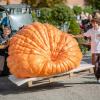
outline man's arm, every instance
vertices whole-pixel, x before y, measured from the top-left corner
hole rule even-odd
[[[82,34],[77,35],[73,35],[71,36],[77,39],[80,38],[85,38],[85,37],[89,38],[91,37],[84,33]],[[83,42],[79,44],[84,45],[90,46],[91,43],[89,42]]]
[[[83,34],[75,35],[73,35],[71,34],[72,37],[77,38],[83,38],[85,36]]]

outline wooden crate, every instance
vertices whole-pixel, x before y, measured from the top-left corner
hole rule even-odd
[[[55,78],[59,77],[66,76],[69,78],[73,77],[75,75],[73,74],[78,74],[82,71],[89,71],[89,73],[93,73],[93,71],[94,65],[88,64],[81,64],[80,67],[77,68],[67,72],[60,74],[54,75],[47,77],[39,77],[27,78],[21,79],[17,78],[13,75],[10,75],[8,78],[9,80],[18,86],[20,86],[26,83],[28,83],[28,87],[31,87],[35,85],[36,84],[41,84],[42,83],[43,85],[44,80],[48,80],[45,82],[52,82],[52,79]]]

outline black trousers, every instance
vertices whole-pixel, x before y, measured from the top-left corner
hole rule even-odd
[[[94,59],[95,59],[94,63],[95,63],[94,73],[96,78],[97,78],[98,81],[100,77],[100,53],[96,53],[95,55],[94,53]]]
[[[8,48],[4,48],[6,49],[0,49],[0,55],[4,56],[5,58],[5,60],[3,70],[0,75],[1,76],[6,76],[10,74],[7,64],[8,51]]]
[[[3,70],[1,74],[1,76],[8,76],[10,74],[9,70],[7,66],[7,57],[6,55],[5,60]]]

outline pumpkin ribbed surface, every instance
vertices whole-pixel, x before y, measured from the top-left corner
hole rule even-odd
[[[78,46],[78,44],[76,40],[73,37],[66,33],[64,33],[59,30],[53,26],[48,24],[44,24],[37,22],[35,22],[31,24],[24,27],[19,31],[17,33],[15,36],[13,36],[10,42],[9,49],[8,51],[9,55],[7,61],[7,63],[11,73],[17,77],[21,78],[30,77],[47,76],[65,72],[75,68],[76,67],[78,67],[82,58],[82,54]]]

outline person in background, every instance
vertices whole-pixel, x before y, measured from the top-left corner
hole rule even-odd
[[[80,26],[83,31],[84,31],[84,25],[86,17],[83,11],[80,15],[81,21],[81,25]]]
[[[0,13],[0,34],[2,34],[2,25],[1,24],[3,15],[2,17],[2,13]]]
[[[100,20],[100,10],[95,11],[92,15],[93,17],[94,18],[99,18]]]
[[[2,20],[3,15],[2,17],[2,13],[0,13],[0,24]]]
[[[3,32],[0,36],[0,44],[5,44],[7,41],[11,36],[10,32],[11,34],[11,30],[10,27],[5,25],[3,28]]]
[[[7,16],[3,18],[1,22],[2,28],[4,28],[4,26],[9,26],[10,28],[10,22],[8,17]]]
[[[11,36],[11,33],[10,35],[11,31],[10,27],[9,27],[5,25],[4,24],[3,31],[3,32],[0,36],[0,76],[10,75],[9,74],[9,68],[8,70],[6,59],[8,55],[8,51],[7,53],[8,49],[8,42]]]

